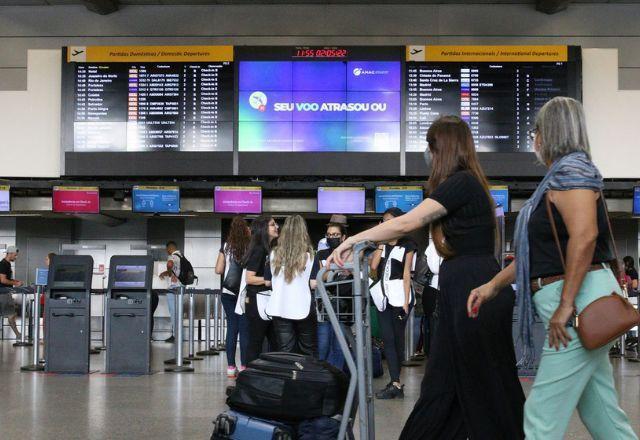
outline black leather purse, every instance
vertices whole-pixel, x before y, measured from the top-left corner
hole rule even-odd
[[[222,285],[223,288],[237,295],[239,294],[243,269],[241,265],[233,259],[230,260],[230,266],[224,279]]]

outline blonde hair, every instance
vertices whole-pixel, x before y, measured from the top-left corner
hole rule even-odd
[[[313,247],[308,232],[305,220],[300,215],[294,215],[286,219],[278,240],[278,243],[274,250],[274,257],[271,265],[274,275],[278,275],[282,269],[284,269],[285,281],[289,283],[299,274],[304,271],[308,262],[307,254],[313,258]]]

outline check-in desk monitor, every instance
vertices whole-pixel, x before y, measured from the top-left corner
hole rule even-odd
[[[150,309],[153,269],[153,259],[149,256],[113,256],[110,263],[107,299],[107,350],[106,367],[108,373],[139,374],[150,374],[151,311]]]
[[[48,274],[48,281],[45,299],[45,343],[46,360],[45,371],[63,373],[88,373],[91,330],[90,326],[91,314],[91,285],[93,270],[93,260],[91,256],[66,255],[57,255],[52,257]]]

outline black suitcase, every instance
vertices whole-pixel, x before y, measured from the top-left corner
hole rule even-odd
[[[317,417],[334,415],[342,412],[348,386],[348,379],[344,373],[327,363],[310,357],[292,353],[262,353],[260,358],[250,363],[247,369],[239,374],[234,388],[227,399],[227,404],[234,410],[258,417],[277,420],[295,422]]]

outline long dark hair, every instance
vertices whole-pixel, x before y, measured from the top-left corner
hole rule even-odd
[[[226,251],[230,257],[237,262],[243,261],[246,252],[249,246],[251,236],[248,224],[241,216],[235,216],[232,221],[229,232],[227,236],[226,245]]]
[[[250,256],[256,249],[260,249],[267,253],[269,252],[271,245],[269,235],[269,224],[272,219],[271,216],[260,216],[251,223],[251,239],[243,260],[243,265],[246,265]]]
[[[466,122],[456,116],[443,116],[435,121],[430,127],[427,133],[427,141],[433,158],[432,171],[428,181],[428,192],[432,193],[440,184],[457,171],[465,170],[471,173],[483,187],[490,206],[495,206],[490,194],[488,182],[480,165],[476,152],[473,137],[470,129]],[[442,227],[442,221],[436,221],[431,226],[431,231],[436,248],[443,257],[450,257],[454,255],[453,249],[445,242]]]

